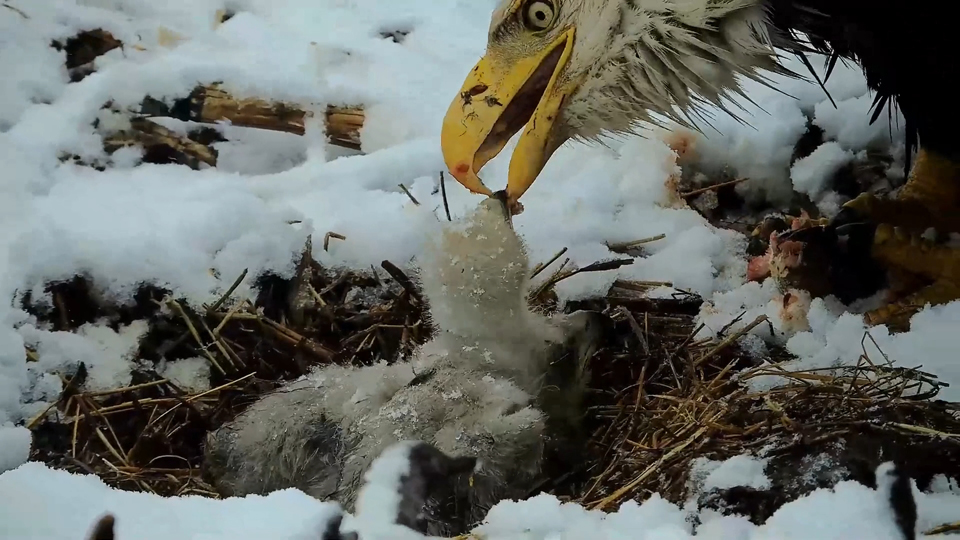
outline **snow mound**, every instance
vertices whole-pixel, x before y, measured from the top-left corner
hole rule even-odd
[[[50,469],[41,464],[30,462],[0,476],[0,495],[6,503],[0,507],[0,522],[4,523],[6,536],[23,540],[76,540],[89,532],[96,520],[106,513],[115,515],[117,539],[166,540],[171,538],[304,540],[318,537],[342,512],[337,504],[320,502],[292,489],[275,492],[269,495],[216,500],[195,496],[166,498],[147,493],[113,490],[96,478]],[[852,538],[903,540],[890,507],[888,490],[878,491],[854,482],[842,482],[831,490],[820,490],[782,507],[761,527],[737,516],[699,515],[700,524],[695,530],[688,512],[654,495],[641,504],[629,501],[612,513],[592,511],[545,494],[523,501],[506,501],[495,506],[474,533],[485,540],[535,540],[552,538],[653,539],[754,540],[845,540]],[[960,509],[960,496],[953,493],[922,493],[912,487],[918,510],[917,530],[923,531],[954,519]],[[364,540],[396,538],[422,539],[426,537],[376,520],[360,521],[347,515],[342,530],[357,530]]]

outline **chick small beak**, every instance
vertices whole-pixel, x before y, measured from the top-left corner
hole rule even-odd
[[[511,210],[512,206],[507,193],[505,190],[500,190],[493,193],[488,197],[492,201],[496,202],[492,204],[497,204],[497,207],[502,213],[503,218],[510,224],[512,224],[512,217],[514,213]]]

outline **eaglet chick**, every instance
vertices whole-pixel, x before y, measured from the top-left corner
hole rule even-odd
[[[478,471],[452,479],[450,493],[430,498],[424,510],[429,534],[455,534],[470,529],[499,499],[523,497],[537,482],[549,433],[559,429],[575,433],[582,413],[580,405],[586,377],[585,363],[597,348],[607,321],[598,313],[584,311],[552,317],[533,312],[525,299],[529,286],[529,263],[522,241],[514,230],[503,199],[491,196],[460,222],[451,225],[421,261],[421,281],[438,333],[407,362],[362,367],[327,366],[258,400],[232,422],[209,434],[205,450],[205,470],[224,494],[239,495],[296,487],[321,500],[335,499],[348,508],[353,507],[365,471],[384,449],[402,440],[421,440],[450,455],[479,458]]]

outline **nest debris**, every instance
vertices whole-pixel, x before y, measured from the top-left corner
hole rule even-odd
[[[884,461],[894,460],[924,490],[937,474],[957,479],[960,474],[960,418],[957,413],[960,405],[933,400],[945,384],[922,370],[890,367],[889,362],[875,363],[865,351],[856,366],[821,370],[787,371],[778,364],[791,359],[784,351],[775,351],[762,366],[739,348],[736,338],[749,328],[765,322],[762,316],[741,330],[717,341],[693,341],[695,333],[649,332],[650,351],[661,351],[644,359],[643,348],[624,331],[627,343],[602,363],[614,371],[604,378],[635,381],[624,388],[606,387],[614,402],[595,406],[594,420],[598,425],[593,439],[599,459],[590,474],[590,480],[576,500],[591,509],[612,510],[628,499],[641,500],[656,492],[679,505],[696,496],[698,505],[745,515],[757,524],[765,522],[780,506],[819,488],[828,488],[842,480],[854,480],[874,486],[873,470]],[[699,494],[691,471],[699,457],[720,461],[743,453],[766,459],[765,472],[773,484],[764,490],[742,487]],[[790,382],[769,390],[753,390],[741,384],[765,375],[786,378]],[[810,457],[818,458],[831,470],[803,471],[801,462]],[[673,322],[675,330],[685,331],[691,325]]]
[[[538,489],[595,509],[612,510],[625,500],[642,500],[655,492],[678,504],[697,494],[691,487],[690,472],[698,457],[719,460],[747,452],[768,458],[767,473],[775,484],[770,490],[731,489],[721,493],[699,494],[700,504],[743,513],[760,524],[785,502],[844,478],[871,483],[871,473],[882,460],[897,459],[922,486],[938,474],[960,479],[959,420],[953,405],[933,400],[943,383],[917,369],[894,368],[863,355],[858,366],[827,371],[786,372],[778,364],[791,358],[775,348],[763,364],[740,347],[740,336],[766,321],[761,317],[736,332],[722,331],[716,338],[698,339],[694,320],[703,300],[690,292],[678,291],[671,298],[647,298],[644,292],[665,283],[617,280],[604,298],[569,303],[565,310],[594,309],[607,313],[614,321],[615,333],[591,361],[592,378],[587,423],[591,434],[586,457],[578,469],[554,473]],[[402,360],[430,337],[434,329],[417,286],[401,269],[385,260],[382,272],[328,271],[311,259],[308,245],[294,278],[260,277],[257,300],[229,301],[230,292],[213,304],[196,310],[156,288],[138,295],[140,308],[91,306],[90,284],[80,279],[50,287],[54,307],[46,312],[27,304],[35,315],[64,331],[104,317],[115,322],[146,316],[151,326],[138,351],[141,367],[160,360],[204,356],[211,364],[211,389],[189,394],[151,369],[139,368],[129,386],[101,392],[81,392],[85,369],[63,375],[64,390],[58,401],[28,424],[36,436],[31,458],[75,472],[95,474],[114,487],[170,495],[220,496],[204,479],[201,469],[203,436],[232,418],[263,394],[319,365],[332,362],[361,365]],[[572,270],[562,263],[531,292],[531,301],[548,311],[556,307],[552,285],[577,272],[615,268],[622,259]],[[803,485],[796,484],[797,462],[816,452],[829,453],[838,474]],[[769,391],[751,391],[738,383],[766,375],[785,377],[792,383]],[[533,270],[539,275],[560,256]]]
[[[400,268],[384,260],[385,272],[327,271],[309,257],[304,257],[293,280],[270,275],[258,278],[256,300],[228,301],[233,289],[213,304],[195,309],[161,289],[144,286],[132,306],[105,306],[91,292],[94,286],[82,278],[49,286],[53,307],[47,309],[25,297],[24,307],[56,330],[71,331],[85,323],[103,321],[115,326],[146,318],[150,327],[141,341],[130,385],[98,393],[81,390],[88,373],[82,364],[73,372],[61,374],[63,390],[58,400],[27,423],[35,435],[31,458],[74,472],[96,474],[113,487],[172,495],[194,494],[219,496],[201,477],[202,442],[207,432],[230,420],[262,394],[306,373],[315,366],[330,363],[362,365],[405,358],[434,332],[418,293]],[[204,357],[210,362],[210,390],[190,393],[156,371],[160,361]]]

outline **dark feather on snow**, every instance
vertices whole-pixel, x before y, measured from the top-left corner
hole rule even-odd
[[[768,0],[768,9],[773,45],[797,53],[809,71],[814,71],[804,54],[815,52],[828,55],[826,74],[822,81],[815,73],[814,77],[823,87],[840,57],[856,61],[863,69],[869,88],[876,93],[870,123],[876,122],[885,106],[890,117],[897,106],[905,119],[905,166],[908,173],[912,154],[920,142],[927,148],[955,160],[960,160],[960,145],[956,144],[954,133],[960,117],[956,108],[950,106],[951,82],[960,72],[955,59],[956,41],[953,37],[953,19],[931,2],[925,1],[887,5],[867,0]]]

